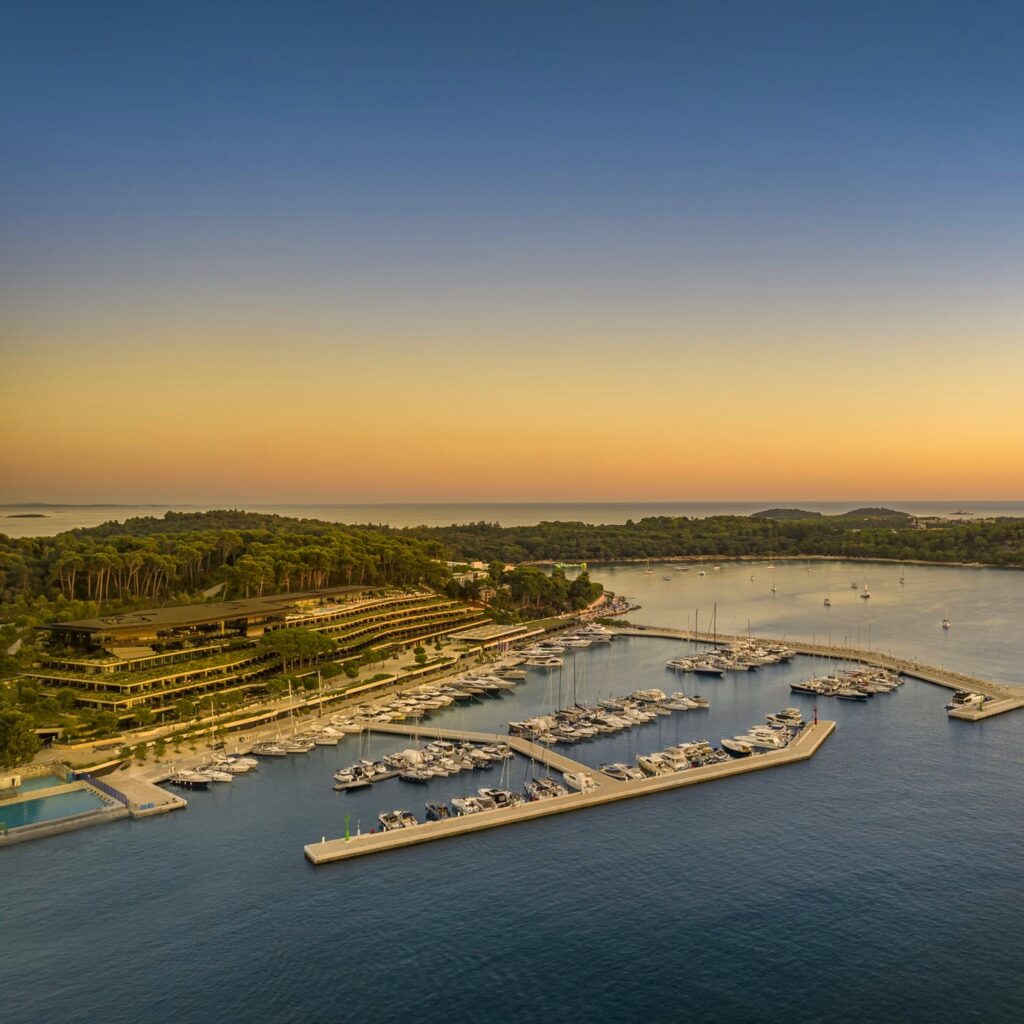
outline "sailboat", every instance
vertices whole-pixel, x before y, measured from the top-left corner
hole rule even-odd
[[[653,574],[654,570],[651,567],[650,563],[650,559],[648,557],[647,561],[645,571],[644,569],[645,574],[649,575]]]
[[[901,564],[900,575],[898,581],[899,585],[905,585],[904,567],[902,563]]]
[[[291,728],[291,738],[279,740],[279,745],[289,753],[307,753],[314,749],[315,743],[297,735],[294,718],[293,695],[291,681],[288,685],[289,706],[288,715]]]
[[[948,606],[945,611],[943,620],[942,621],[942,627],[945,631],[951,628],[951,623],[948,614]]]
[[[863,599],[869,599],[871,596],[871,594],[866,583],[865,582],[864,586],[859,595]]]
[[[826,596],[823,603],[825,607],[831,607],[831,603],[830,596]]]

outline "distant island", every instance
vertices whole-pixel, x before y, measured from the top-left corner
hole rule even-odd
[[[750,519],[797,520],[816,519],[820,520],[825,518],[849,520],[892,520],[909,521],[915,518],[908,513],[885,508],[862,507],[827,518],[823,513],[795,508],[773,508],[751,514]]]
[[[43,513],[15,513],[7,515],[7,518],[29,519],[38,518],[47,518],[47,515]]]
[[[892,519],[907,522],[912,521],[915,517],[907,513],[885,508],[868,508],[856,509],[836,517],[842,519],[864,519],[879,520]]]

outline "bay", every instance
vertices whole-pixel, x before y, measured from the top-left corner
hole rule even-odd
[[[423,803],[499,783],[496,770],[411,786],[395,779],[347,796],[331,790],[331,772],[361,755],[357,741],[270,763],[211,792],[189,794],[188,810],[138,822],[121,822],[4,849],[0,974],[7,1022],[285,1022],[356,1017],[364,1021],[665,1021],[717,1019],[832,1024],[918,1020],[1007,1024],[1024,1018],[1024,985],[1018,963],[1024,937],[1019,879],[1024,868],[1021,714],[1004,715],[979,724],[948,720],[943,708],[948,691],[913,681],[865,703],[820,702],[820,714],[838,720],[837,731],[810,762],[317,869],[305,862],[302,845],[352,829],[374,827],[378,812],[404,806],[422,817]],[[720,628],[750,617],[752,629],[807,636],[872,626],[872,642],[1020,683],[1020,639],[1003,621],[1020,622],[1020,574],[908,565],[903,586],[860,562],[777,566],[772,596],[767,568],[729,563],[703,577],[662,567],[602,566],[610,585],[644,605],[630,619],[679,626],[700,606],[702,621],[716,602]],[[441,711],[426,725],[494,729],[562,701],[649,686],[697,689],[711,700],[710,711],[675,714],[630,733],[568,748],[569,754],[592,766],[658,749],[678,740],[730,736],[785,705],[814,706],[787,686],[818,668],[813,658],[714,681],[670,674],[664,661],[689,647],[677,641],[643,638],[581,650],[556,673],[536,671],[510,696]],[[947,594],[956,611],[949,637],[934,619]],[[861,577],[872,586],[870,602],[839,591]],[[832,573],[837,601],[828,620],[820,596]],[[377,738],[374,756],[409,742]],[[519,759],[512,772],[517,784],[531,769]]]

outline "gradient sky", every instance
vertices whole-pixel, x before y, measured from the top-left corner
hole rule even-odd
[[[717,499],[803,495],[1022,498],[1024,483],[1024,4],[989,2],[471,2],[7,2],[0,32],[0,185],[0,500],[218,502]]]

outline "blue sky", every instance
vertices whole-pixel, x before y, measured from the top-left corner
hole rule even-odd
[[[210,352],[229,329],[306,356],[388,342],[380,373],[439,344],[455,365],[468,346],[493,345],[497,356],[558,346],[631,344],[640,358],[703,353],[712,345],[762,378],[781,348],[797,359],[826,357],[822,375],[870,353],[966,346],[1008,385],[1019,384],[1024,157],[1019,111],[1024,90],[1024,5],[1004,3],[100,3],[7,3],[0,74],[4,97],[0,263],[5,345],[40,354],[20,361],[9,388],[22,394],[46,380],[45,359],[88,348],[110,359],[130,388],[129,361],[141,351],[161,352],[171,336],[188,351]]]

